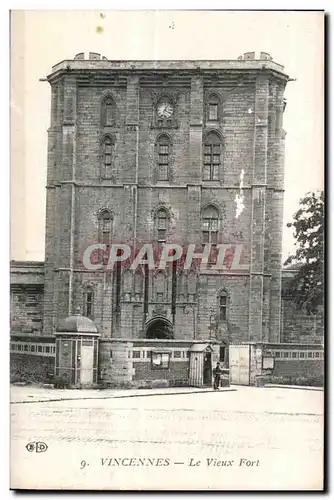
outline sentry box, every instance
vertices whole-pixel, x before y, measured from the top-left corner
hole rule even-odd
[[[96,387],[97,383],[98,365],[98,342],[99,334],[96,326],[92,320],[78,313],[68,317],[60,322],[55,332],[56,338],[56,352],[55,379],[65,387],[82,388]]]

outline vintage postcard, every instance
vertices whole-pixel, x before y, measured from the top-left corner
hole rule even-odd
[[[13,10],[11,14],[11,253],[10,272],[11,490],[120,490],[321,491],[324,485],[324,315],[323,302],[324,11]]]

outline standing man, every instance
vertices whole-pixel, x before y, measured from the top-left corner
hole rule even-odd
[[[219,362],[217,362],[217,364],[214,370],[214,384],[213,386],[214,390],[218,390],[220,385],[220,379],[222,371],[221,367]]]

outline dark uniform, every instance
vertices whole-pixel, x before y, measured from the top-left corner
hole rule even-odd
[[[214,390],[218,390],[220,385],[220,380],[222,372],[222,370],[219,362],[218,362],[215,369],[214,370]]]

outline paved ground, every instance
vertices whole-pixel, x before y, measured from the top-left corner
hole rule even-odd
[[[41,396],[36,388],[34,403],[19,403],[19,394],[28,389],[15,387],[11,398],[17,402],[11,405],[11,453],[12,487],[42,488],[126,489],[318,489],[322,487],[322,458],[323,392],[291,389],[237,387],[235,391],[223,392],[181,393],[174,395],[160,395],[101,399],[96,398],[37,402]],[[27,442],[45,442],[49,449],[44,453],[29,452],[26,448]]]
[[[49,401],[59,401],[77,399],[103,399],[145,396],[168,395],[195,393],[212,392],[212,388],[199,388],[185,387],[145,389],[105,389],[101,390],[91,389],[73,389],[69,390],[46,388],[39,386],[12,386],[10,397],[12,403],[31,403]],[[233,391],[237,389],[227,387],[225,388],[220,388],[220,391]]]

